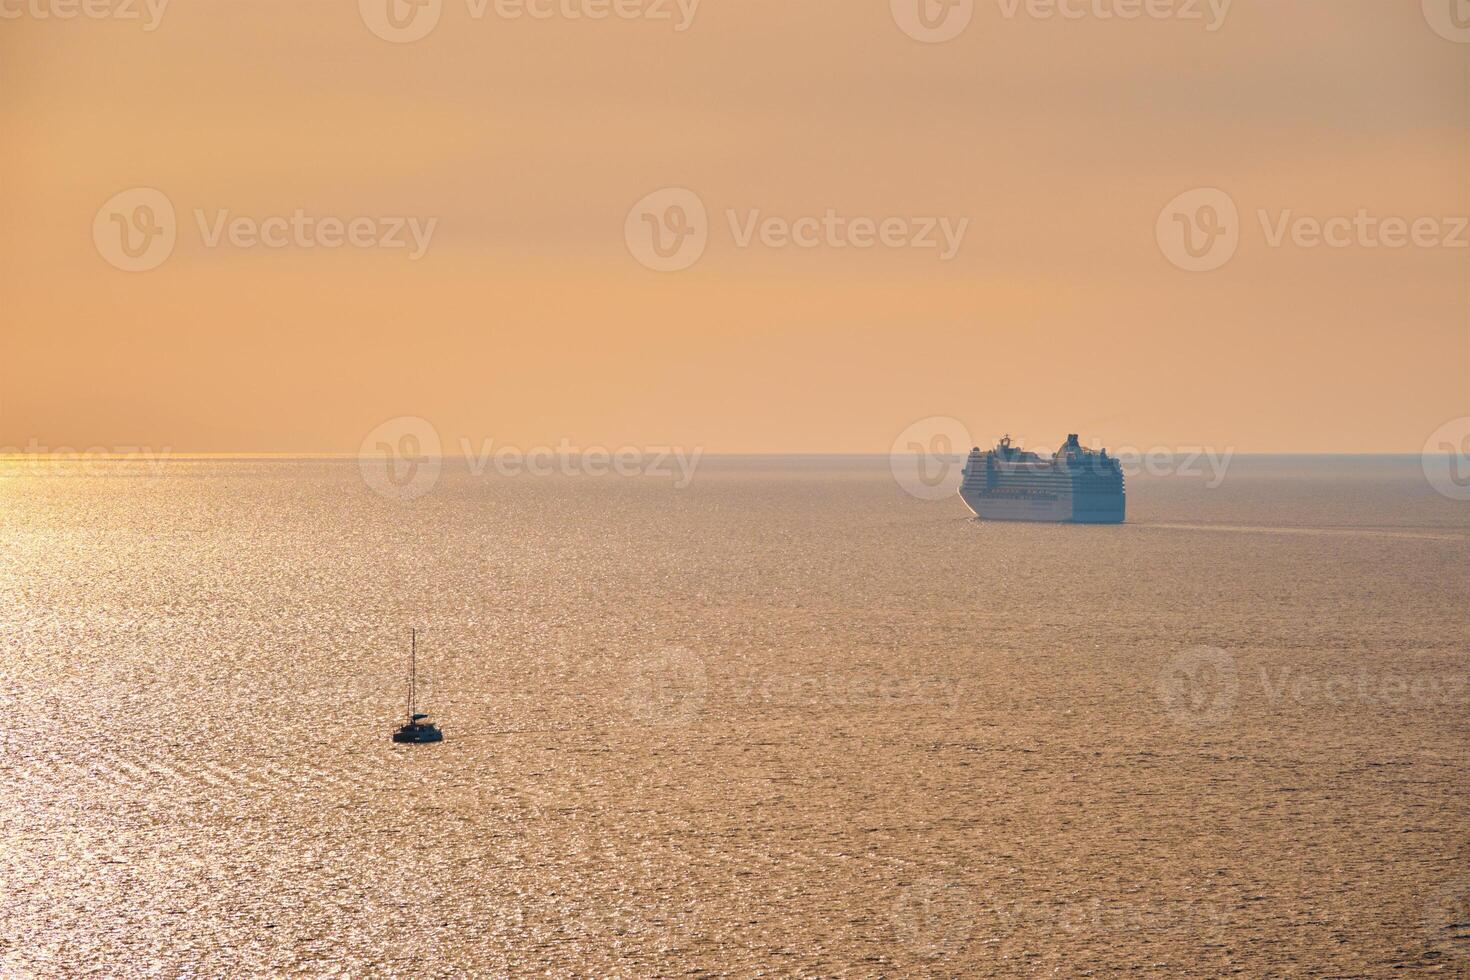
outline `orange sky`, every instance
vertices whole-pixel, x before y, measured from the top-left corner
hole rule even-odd
[[[391,43],[372,34],[354,2],[173,0],[150,32],[138,20],[36,17],[52,0],[0,0],[16,17],[0,21],[0,256],[6,268],[0,314],[0,447],[167,447],[179,452],[354,451],[372,427],[394,415],[430,418],[449,444],[676,444],[718,451],[884,452],[907,424],[932,414],[960,417],[980,439],[1007,429],[1052,446],[1068,430],[1113,446],[1231,446],[1240,451],[1416,451],[1443,421],[1470,413],[1470,247],[1272,247],[1258,214],[1451,219],[1470,214],[1470,44],[1436,34],[1417,0],[1237,0],[1215,32],[1198,20],[1097,17],[1125,0],[1073,0],[1079,19],[1038,18],[999,0],[977,0],[969,28],[945,44],[922,44],[899,30],[887,0],[702,0],[688,30],[652,19],[474,18],[467,0],[444,0],[439,24],[419,42]],[[947,262],[930,249],[739,246],[726,213],[819,217],[829,208],[846,217],[969,219],[960,252]],[[403,249],[209,246],[195,213],[235,215],[438,219],[420,259]],[[708,209],[708,249],[688,270],[658,273],[638,264],[623,237],[633,202],[663,187],[691,188]],[[1177,269],[1155,239],[1160,210],[1179,193],[1203,186],[1224,189],[1240,210],[1240,244],[1232,260],[1211,273]],[[178,212],[175,250],[151,272],[122,272],[100,254],[92,228],[104,201],[134,186],[160,189]]]

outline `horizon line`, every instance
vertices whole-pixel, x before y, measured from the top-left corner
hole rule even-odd
[[[24,461],[44,459],[127,460],[137,459],[182,461],[199,460],[226,461],[282,461],[301,460],[346,461],[384,458],[382,453],[320,452],[264,452],[151,450],[145,447],[132,452],[111,452],[80,450],[24,452],[0,452],[0,461]],[[735,451],[713,452],[697,448],[686,450],[681,446],[664,445],[660,446],[624,446],[641,452],[660,451],[698,452],[702,458],[810,458],[885,459],[896,454],[880,452],[782,451]],[[1226,447],[1223,451],[1235,457],[1268,457],[1380,458],[1385,457],[1422,458],[1428,453],[1396,450],[1323,451],[1319,450],[1244,451]],[[1174,448],[1156,447],[1145,450],[1143,454],[1162,452],[1168,455],[1217,452],[1213,447],[1191,447]],[[464,453],[417,454],[415,458],[444,461],[471,458]],[[589,451],[615,454],[618,450],[605,447],[590,447],[565,453],[569,456],[584,456]],[[529,450],[509,446],[516,453],[540,452],[551,447],[537,446]],[[966,456],[966,451],[934,455],[959,458]]]

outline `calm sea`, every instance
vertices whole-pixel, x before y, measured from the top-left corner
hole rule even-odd
[[[971,975],[1132,970],[1169,974],[1470,972],[1470,505],[1438,494],[1415,458],[1235,458],[1217,486],[1210,473],[1130,477],[1129,524],[1109,527],[976,523],[958,499],[927,501],[905,494],[880,458],[704,458],[686,488],[666,477],[486,476],[449,464],[416,500],[373,492],[352,460],[0,464],[0,976],[670,974]],[[421,700],[447,732],[439,746],[393,746],[387,736],[404,711],[409,627],[420,628]]]

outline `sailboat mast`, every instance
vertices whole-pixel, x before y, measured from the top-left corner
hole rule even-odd
[[[413,719],[416,675],[416,628],[411,628],[411,663],[408,708],[408,718],[411,723]]]

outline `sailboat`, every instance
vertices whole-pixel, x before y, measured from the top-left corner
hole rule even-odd
[[[443,732],[430,721],[428,713],[420,713],[415,710],[416,664],[416,628],[411,633],[411,655],[407,712],[407,721],[392,734],[392,741],[396,743],[408,743],[417,744],[443,741]]]

